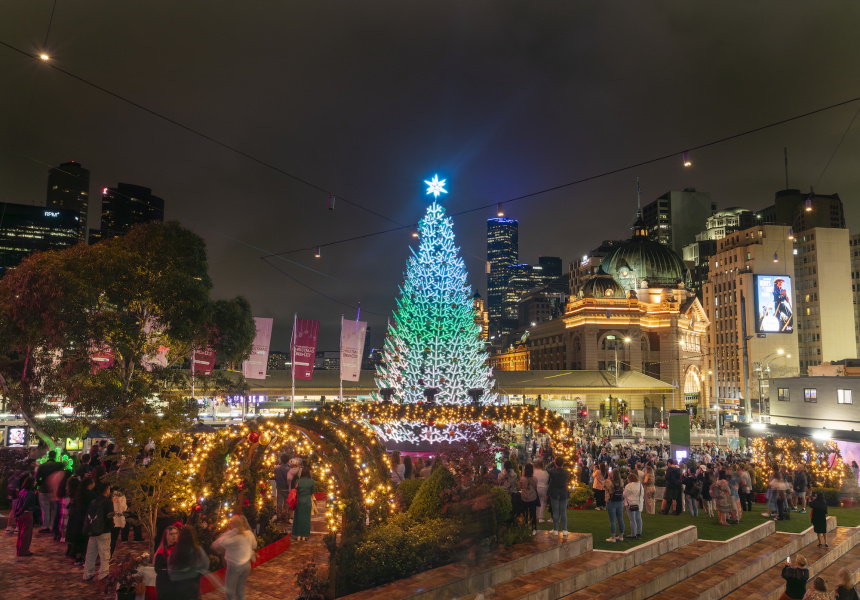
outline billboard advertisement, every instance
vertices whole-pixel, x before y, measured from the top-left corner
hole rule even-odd
[[[754,279],[756,304],[755,309],[756,333],[793,333],[794,329],[793,312],[793,296],[791,278],[786,275],[756,275]]]

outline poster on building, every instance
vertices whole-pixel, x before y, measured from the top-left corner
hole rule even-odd
[[[794,329],[793,314],[793,297],[790,277],[786,275],[755,275],[754,279],[756,304],[755,309],[756,333],[792,333]]]
[[[243,376],[248,379],[265,379],[267,367],[269,349],[273,322],[273,318],[262,318],[254,317],[256,328],[256,335],[252,347],[251,354],[247,360],[243,362]]]
[[[193,350],[191,355],[192,369],[195,375],[203,375],[208,376],[212,374],[215,365],[216,353],[210,346],[206,348]]]
[[[340,352],[340,380],[358,382],[359,380],[366,333],[367,323],[365,322],[342,319],[341,345]]]
[[[320,321],[295,318],[294,324],[291,353],[292,363],[292,372],[295,379],[312,380],[314,364]]]

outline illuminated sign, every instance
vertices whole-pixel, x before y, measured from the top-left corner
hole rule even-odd
[[[28,429],[27,427],[15,427],[11,426],[7,428],[6,442],[6,446],[13,447],[21,447],[26,446]]]
[[[44,211],[44,216],[49,217],[58,217],[60,214],[60,212],[48,211]]]
[[[755,295],[755,311],[756,325],[755,329],[757,333],[793,333],[794,328],[793,315],[793,297],[790,277],[786,275],[756,275],[754,279]]]

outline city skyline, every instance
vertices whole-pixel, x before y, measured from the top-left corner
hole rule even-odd
[[[294,313],[322,320],[325,346],[336,338],[338,314],[351,315],[360,300],[364,317],[383,332],[412,239],[407,230],[339,246],[323,246],[319,260],[308,250],[262,261],[261,256],[396,227],[417,222],[426,207],[422,182],[436,173],[448,182],[449,195],[443,201],[450,214],[509,199],[680,150],[858,96],[849,57],[860,56],[849,23],[856,22],[857,7],[841,7],[842,17],[812,8],[787,12],[747,6],[714,13],[706,24],[689,7],[669,7],[662,13],[635,6],[621,17],[601,9],[531,7],[530,13],[490,5],[415,7],[405,12],[343,7],[338,19],[318,7],[278,8],[246,7],[239,15],[207,8],[217,27],[193,26],[202,3],[172,8],[170,23],[156,6],[146,11],[121,6],[105,12],[86,4],[71,12],[58,7],[48,44],[52,57],[49,66],[2,47],[0,62],[12,90],[0,102],[5,114],[0,162],[0,201],[42,204],[47,169],[74,159],[91,171],[91,194],[122,180],[150,187],[167,202],[167,214],[206,237],[217,296],[248,295],[257,316],[275,316],[274,346],[285,347]],[[786,187],[782,148],[788,146],[790,187],[843,197],[848,227],[856,233],[860,218],[851,208],[859,189],[851,168],[860,146],[853,128],[833,153],[858,107],[850,105],[690,154],[693,165],[685,169],[681,156],[505,206],[505,215],[521,221],[520,256],[560,255],[565,263],[606,239],[627,239],[636,208],[636,176],[641,179],[643,205],[670,191],[691,187],[710,193],[719,210],[735,205],[757,210],[773,202],[774,193]],[[473,288],[486,298],[484,229],[495,208],[455,217],[454,226]],[[37,54],[51,8],[27,4],[0,25],[0,41]],[[64,69],[325,189],[318,191],[67,77],[51,67]],[[807,40],[803,47],[783,43],[793,32]],[[332,212],[327,209],[328,193],[339,197]],[[99,222],[95,205],[90,207],[89,222]],[[355,208],[352,200],[385,218]],[[787,95],[785,81],[797,82]]]

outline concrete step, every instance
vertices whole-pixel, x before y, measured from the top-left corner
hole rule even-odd
[[[801,534],[774,533],[755,543],[733,552],[725,558],[698,572],[695,576],[671,586],[656,594],[649,596],[654,600],[718,600],[777,565],[784,562],[786,557],[794,554],[811,543],[816,538],[811,529]],[[835,519],[831,518],[827,523],[831,529],[835,527]],[[773,525],[772,521],[764,525]]]
[[[860,528],[852,528],[838,527],[828,535],[828,548],[819,548],[817,539],[803,548],[798,552],[805,556],[809,562],[810,579],[827,571],[844,556],[852,552],[858,552],[849,561],[856,560],[860,561]],[[777,600],[785,589],[785,581],[781,575],[784,565],[784,560],[724,597],[730,600]],[[829,582],[835,580],[835,573],[843,566],[848,566],[844,564],[832,570],[833,577],[827,578]]]
[[[592,551],[592,535],[583,533],[572,533],[565,538],[538,533],[534,541],[521,543],[499,551],[487,558],[477,561],[461,561],[417,574],[410,577],[343,597],[350,600],[447,600],[475,594],[485,589]]]
[[[591,551],[533,572],[494,586],[492,594],[487,596],[495,600],[555,600],[565,595],[598,583],[650,560],[678,549],[696,543],[696,528],[691,526],[625,551]],[[460,599],[461,600],[475,600],[477,593]]]

